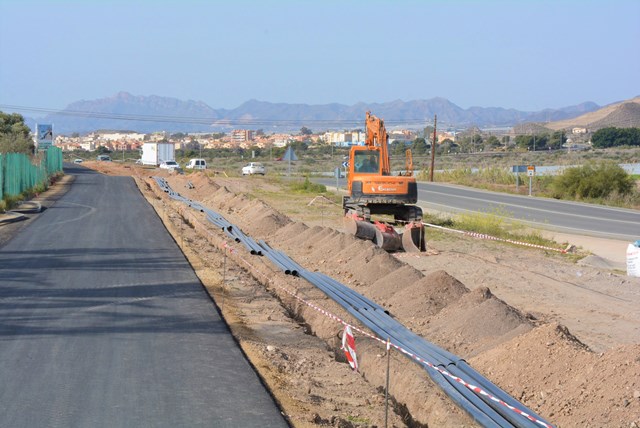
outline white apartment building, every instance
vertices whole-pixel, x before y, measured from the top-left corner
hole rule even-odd
[[[328,144],[332,144],[338,146],[343,146],[356,145],[363,144],[365,139],[365,133],[357,131],[344,131],[342,132],[326,132],[323,136],[324,141]]]
[[[98,134],[98,138],[108,141],[138,141],[140,142],[144,140],[145,134],[135,133],[102,133]]]

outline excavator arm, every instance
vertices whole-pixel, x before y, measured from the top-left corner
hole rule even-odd
[[[382,175],[390,175],[390,164],[388,148],[388,135],[383,120],[376,117],[369,112],[366,112],[366,136],[365,145],[371,147],[377,147],[380,151],[381,169]]]

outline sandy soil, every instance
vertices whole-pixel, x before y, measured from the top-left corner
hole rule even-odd
[[[216,302],[238,340],[294,426],[384,426],[385,346],[356,333],[360,373],[351,372],[339,348],[341,325],[299,301],[292,293],[356,325],[339,307],[303,280],[281,274],[267,260],[249,255],[212,226],[198,213],[168,199],[148,176],[165,175],[174,190],[217,211],[255,239],[264,239],[274,248],[281,249],[305,267],[328,274],[389,309],[390,313],[418,334],[460,356],[510,394],[559,427],[640,427],[640,279],[625,277],[620,271],[581,264],[555,253],[440,233],[429,233],[429,250],[425,255],[390,254],[341,232],[340,221],[333,216],[339,208],[302,203],[295,195],[277,198],[282,189],[262,177],[231,178],[208,177],[201,172],[184,176],[132,168],[124,169],[115,164],[88,164],[104,172],[134,175],[143,194],[155,207]],[[390,426],[475,426],[474,422],[442,393],[418,366],[392,350],[390,391],[391,399]],[[225,251],[224,243],[235,249]]]

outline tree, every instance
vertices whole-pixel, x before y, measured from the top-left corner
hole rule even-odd
[[[501,146],[502,145],[499,139],[496,137],[492,135],[493,136],[490,136],[485,140],[483,145],[484,145],[485,150],[489,150],[494,149]]]
[[[473,152],[475,152],[479,151],[479,148],[483,147],[484,143],[483,139],[481,135],[477,133],[476,133],[472,135],[471,140],[471,145]]]
[[[199,142],[193,139],[192,139],[185,145],[185,149],[195,151],[199,151],[201,147]]]
[[[397,156],[405,154],[406,150],[406,146],[404,142],[398,141],[394,141],[390,146],[390,153],[395,156]]]
[[[631,146],[640,146],[640,128],[621,128],[610,127],[606,128],[602,128],[594,133],[591,139],[593,147],[600,148],[614,147],[626,145]]]
[[[519,135],[515,137],[515,142],[518,147],[526,149],[532,151],[536,151],[540,150],[545,149],[549,140],[549,135]]]
[[[300,129],[300,135],[312,135],[313,133],[310,129],[304,126]]]
[[[0,153],[18,153],[33,154],[35,150],[35,145],[30,136],[30,129],[24,122],[24,118],[19,114],[6,114],[0,111]]]
[[[449,138],[446,138],[441,142],[439,146],[437,146],[437,153],[440,153],[445,154],[453,152],[457,152],[457,147],[453,141]]]
[[[555,131],[551,136],[547,144],[547,147],[554,150],[561,149],[566,140],[564,133],[564,131]]]
[[[418,155],[427,153],[429,148],[425,139],[424,138],[418,137],[413,142],[411,149],[413,154]]]

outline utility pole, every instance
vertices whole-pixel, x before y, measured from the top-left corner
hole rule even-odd
[[[431,161],[429,178],[430,182],[434,182],[434,177],[435,155],[436,135],[437,119],[437,115],[434,115],[434,128],[432,141],[431,148]]]

